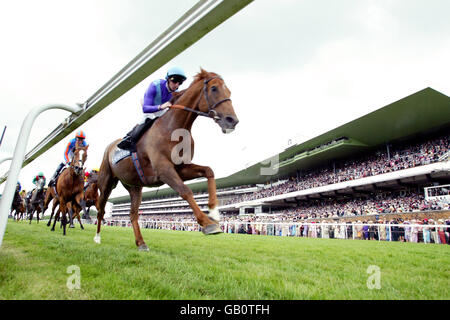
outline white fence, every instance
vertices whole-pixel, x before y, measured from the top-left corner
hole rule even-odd
[[[284,222],[253,222],[231,221],[222,221],[220,225],[224,233],[242,233],[254,235],[264,235],[298,237],[348,239],[361,239],[383,241],[403,241],[407,242],[440,243],[445,244],[449,243],[450,233],[450,225],[399,224],[380,224],[358,223],[320,223],[292,222],[288,223]],[[159,229],[183,231],[201,231],[201,226],[196,222],[188,222],[143,220],[139,222],[140,227],[146,229]],[[105,222],[105,225],[124,227],[131,227],[131,220],[114,220]],[[98,223],[95,219],[88,223]]]

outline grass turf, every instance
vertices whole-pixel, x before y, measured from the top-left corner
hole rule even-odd
[[[81,230],[78,224],[64,237],[60,228],[51,233],[45,223],[14,222],[9,220],[0,254],[0,299],[107,299],[202,300],[206,299],[237,300],[365,299],[449,299],[450,277],[450,249],[448,245],[328,239],[318,239],[232,234],[205,236],[201,233],[160,230],[142,230],[143,236],[150,248],[150,252],[137,252],[132,228],[102,227],[102,245],[94,244],[95,226],[87,225]],[[380,269],[380,289],[369,289],[367,283],[372,274],[367,272],[370,265]],[[80,273],[80,289],[70,290],[66,283],[73,283],[74,274],[66,272],[70,266],[78,266]]]

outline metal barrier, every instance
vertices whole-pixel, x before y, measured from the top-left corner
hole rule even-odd
[[[31,110],[23,122],[15,148],[6,184],[0,202],[0,247],[1,247],[9,213],[13,199],[20,171],[23,165],[26,148],[33,124],[36,119],[42,112],[53,109],[60,109],[68,111],[74,114],[81,112],[82,108],[78,106],[70,106],[58,104],[52,104],[38,107]]]

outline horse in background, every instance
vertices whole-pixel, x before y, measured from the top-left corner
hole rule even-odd
[[[26,205],[27,205],[27,212],[29,217],[30,223],[31,224],[33,217],[35,211],[36,215],[37,223],[39,223],[40,217],[40,213],[44,213],[44,201],[45,195],[47,188],[45,188],[45,182],[44,178],[40,178],[37,182],[37,187],[32,191],[31,192],[31,196],[27,197],[28,201]]]
[[[137,159],[139,159],[141,170],[136,170],[131,157],[125,158],[117,162],[114,161],[114,154],[118,150],[117,145],[121,140],[116,140],[106,147],[101,165],[98,183],[100,194],[98,201],[97,233],[93,241],[100,243],[100,231],[106,203],[112,191],[120,180],[130,195],[131,201],[130,216],[135,237],[135,242],[141,252],[149,250],[142,236],[138,222],[138,211],[142,198],[142,187],[154,187],[166,184],[176,191],[182,198],[188,202],[205,235],[218,233],[222,232],[219,226],[220,217],[217,206],[216,184],[213,171],[210,167],[198,165],[191,163],[194,152],[194,144],[191,134],[191,128],[198,115],[205,116],[213,119],[221,128],[224,134],[233,131],[238,121],[232,105],[230,97],[231,93],[224,81],[219,75],[201,69],[187,89],[172,98],[172,107],[154,122],[150,129],[146,131],[137,143]],[[209,214],[205,214],[196,203],[192,190],[183,182],[201,177],[207,177],[209,200]],[[178,145],[181,137],[186,148],[180,150]],[[181,133],[177,140],[172,139],[174,134]]]
[[[89,216],[90,208],[91,206],[95,205],[98,212],[97,206],[98,196],[98,175],[100,175],[96,172],[92,172],[89,177],[87,186],[85,187],[84,194],[84,199],[86,204],[86,208],[87,210],[85,218],[89,220],[90,220],[90,214]]]
[[[17,221],[23,220],[24,219],[24,215],[26,211],[26,207],[25,200],[21,195],[19,189],[19,187],[16,187],[16,188],[13,200],[11,207],[11,216],[14,211],[14,214],[13,219]]]
[[[66,235],[67,213],[69,213],[69,223],[71,228],[74,227],[73,222],[73,216],[74,210],[82,210],[86,212],[83,189],[84,185],[84,164],[87,158],[87,154],[88,146],[84,147],[77,146],[74,151],[74,154],[68,167],[61,172],[56,182],[56,192],[58,196],[59,208],[62,214],[61,223],[63,227],[63,235]],[[71,205],[67,206],[70,201]]]

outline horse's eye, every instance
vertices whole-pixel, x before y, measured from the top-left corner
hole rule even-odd
[[[212,92],[217,92],[218,90],[219,89],[215,86],[212,86],[211,89]]]

